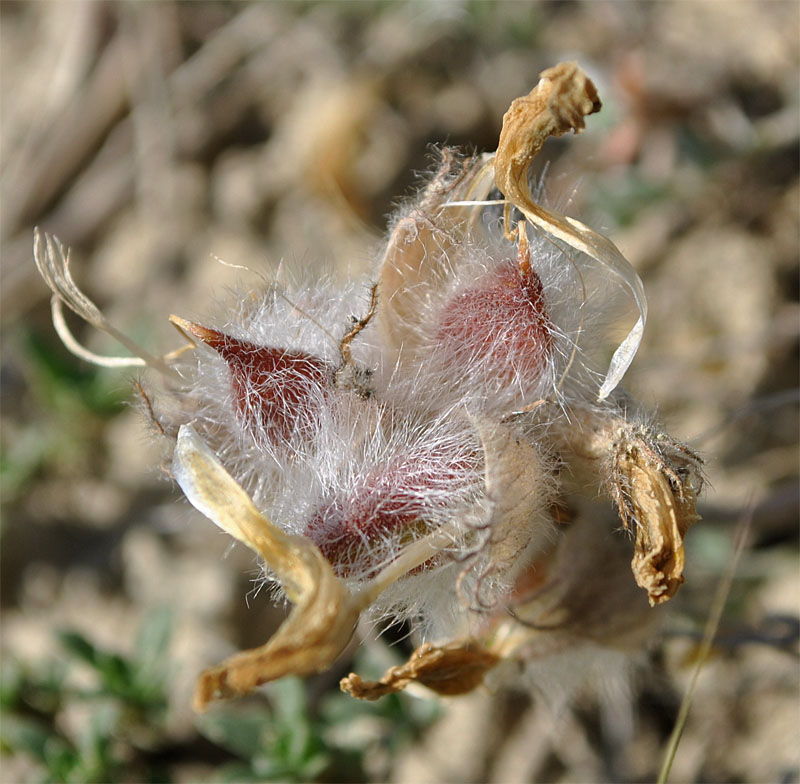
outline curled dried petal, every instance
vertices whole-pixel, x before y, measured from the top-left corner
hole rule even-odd
[[[691,525],[698,520],[693,484],[681,478],[679,466],[664,459],[663,452],[645,441],[642,445],[621,444],[618,450],[614,478],[620,511],[635,523],[635,540],[632,568],[637,584],[646,590],[651,606],[665,602],[674,596],[684,579],[684,538]]]
[[[601,105],[593,83],[574,62],[560,64],[542,72],[540,81],[529,94],[513,101],[503,120],[503,126],[494,163],[496,185],[508,201],[505,220],[508,233],[510,224],[510,205],[515,206],[532,223],[549,234],[604,265],[630,289],[639,312],[639,318],[615,352],[598,395],[603,400],[616,388],[630,365],[641,342],[647,315],[647,304],[642,282],[635,270],[611,241],[579,221],[544,208],[535,203],[528,182],[528,171],[533,159],[549,136],[559,136],[570,130],[579,132],[585,127],[584,116],[599,111]]]
[[[651,605],[664,602],[673,597],[683,580],[684,538],[690,526],[699,519],[696,510],[696,494],[702,487],[702,459],[688,447],[653,429],[632,423],[614,413],[586,408],[576,408],[567,427],[553,427],[551,434],[556,440],[562,457],[576,473],[585,474],[585,481],[598,483],[616,504],[622,523],[636,533],[632,567],[637,584],[646,589]]]
[[[372,701],[404,689],[412,682],[420,683],[440,695],[453,696],[470,692],[482,683],[485,674],[501,660],[500,656],[488,650],[476,641],[470,640],[466,642],[453,642],[440,646],[427,643],[416,649],[406,663],[390,668],[379,681],[365,681],[356,674],[352,673],[340,682],[341,689],[356,698]]]
[[[353,633],[362,605],[353,601],[344,584],[336,578],[331,567],[319,550],[309,539],[285,534],[258,511],[246,493],[225,470],[216,457],[189,425],[180,428],[173,461],[173,473],[190,503],[224,530],[262,556],[274,572],[295,605],[285,622],[265,645],[233,656],[219,666],[206,671],[199,677],[195,695],[195,708],[202,711],[212,699],[245,695],[259,685],[289,674],[307,675],[326,669],[343,650]]]
[[[528,95],[515,99],[505,114],[495,161],[495,181],[499,189],[516,204],[513,197],[520,194],[524,197],[528,189],[528,171],[533,159],[550,136],[559,136],[571,130],[578,132],[585,127],[584,116],[598,112],[602,107],[595,86],[574,61],[559,64],[542,72],[538,83]]]

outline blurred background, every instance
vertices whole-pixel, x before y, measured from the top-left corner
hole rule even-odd
[[[691,673],[712,596],[732,556],[734,531],[742,519],[751,519],[746,545],[710,660],[703,670],[673,772],[674,781],[800,782],[798,507],[798,274],[800,7],[796,2],[275,2],[28,3],[0,3],[2,423],[2,700],[0,777],[4,781],[634,782],[654,780]],[[401,695],[362,705],[338,693],[337,681],[352,668],[372,677],[408,654],[408,640],[369,639],[325,676],[268,685],[259,696],[194,716],[189,707],[194,676],[237,648],[263,643],[282,616],[255,587],[256,561],[188,507],[162,471],[163,453],[133,401],[133,374],[92,368],[64,351],[50,324],[49,293],[34,269],[31,250],[34,224],[72,246],[74,276],[114,324],[158,354],[180,345],[166,319],[170,313],[200,319],[224,304],[226,288],[254,279],[217,263],[212,256],[268,274],[280,263],[352,276],[371,269],[389,217],[430,166],[432,146],[448,144],[493,151],[509,101],[531,90],[541,70],[567,58],[578,60],[597,84],[604,106],[581,136],[548,141],[537,167],[548,165],[547,186],[553,200],[572,198],[570,213],[610,235],[645,279],[651,312],[644,345],[626,380],[628,390],[706,458],[710,482],[687,546],[687,582],[671,605],[660,638],[639,657],[628,684],[599,683],[567,708],[557,708],[523,686],[446,701]],[[80,339],[98,352],[115,353],[116,346],[67,317]]]

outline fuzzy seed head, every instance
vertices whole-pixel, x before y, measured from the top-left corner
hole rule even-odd
[[[162,374],[169,402],[145,405],[161,433],[174,439],[173,474],[193,506],[264,558],[266,578],[280,583],[296,608],[268,645],[239,655],[202,677],[199,702],[250,692],[256,685],[291,672],[306,675],[330,665],[349,641],[360,613],[412,620],[422,634],[450,642],[427,650],[402,677],[445,677],[444,694],[475,685],[502,658],[560,654],[580,639],[613,644],[631,625],[616,622],[615,613],[630,603],[616,588],[625,576],[601,548],[596,510],[585,503],[586,487],[598,488],[616,502],[623,523],[636,528],[633,573],[654,604],[669,600],[683,580],[683,536],[694,521],[701,462],[690,449],[639,423],[611,397],[641,340],[647,309],[641,279],[612,243],[576,220],[537,205],[529,186],[529,163],[547,137],[584,128],[583,117],[600,108],[595,88],[574,62],[544,71],[541,82],[506,113],[498,153],[468,160],[443,150],[440,169],[389,234],[375,281],[314,281],[285,292],[277,283],[240,293],[214,329],[173,317],[173,323],[199,342],[156,358],[117,331],[73,282],[61,243],[36,233],[33,257],[54,293],[54,323],[71,351],[102,364],[145,364]],[[100,358],[77,344],[60,315],[62,302],[135,353],[137,358]],[[618,291],[630,294],[637,316],[603,375],[606,332],[616,324]],[[578,510],[564,534],[552,519],[555,504]],[[494,186],[505,195],[502,231],[490,195]],[[525,218],[511,225],[512,206]]]

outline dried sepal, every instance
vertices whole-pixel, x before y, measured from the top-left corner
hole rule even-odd
[[[586,641],[605,647],[633,651],[647,641],[658,614],[653,611],[628,571],[629,542],[612,530],[610,510],[599,511],[595,506],[584,506],[575,510],[573,518],[551,549],[531,562],[526,572],[520,575],[508,600],[509,616],[500,621],[494,635],[499,642],[491,648],[506,657],[511,656],[529,660],[557,654]]]
[[[613,493],[623,520],[635,527],[634,553],[631,565],[637,584],[646,590],[651,605],[662,603],[673,597],[684,580],[684,539],[690,526],[699,519],[696,509],[694,481],[699,470],[699,459],[687,449],[681,448],[665,436],[657,436],[645,430],[641,433],[627,434],[617,444],[614,457]]]
[[[354,340],[370,323],[374,317],[377,309],[378,284],[373,284],[370,288],[370,300],[368,309],[363,317],[352,317],[352,326],[342,338],[339,345],[340,351],[340,363],[334,374],[334,382],[337,388],[354,392],[362,398],[367,399],[373,395],[372,379],[373,369],[365,367],[354,360],[351,347]]]
[[[448,204],[464,199],[484,199],[492,186],[491,165],[481,158],[464,163],[450,150],[444,149],[441,167],[423,192],[417,205],[394,226],[379,266],[378,290],[381,303],[376,316],[384,347],[399,352],[402,348],[405,356],[417,349],[419,331],[407,327],[418,319],[420,301],[426,287],[442,285],[449,274],[449,254],[462,243],[470,230],[471,218],[477,213],[473,206],[466,205],[444,208]]]
[[[489,511],[482,527],[484,540],[476,549],[476,556],[468,561],[459,583],[472,586],[472,595],[469,599],[472,609],[489,610],[497,604],[497,591],[489,592],[492,598],[487,600],[485,586],[487,578],[506,584],[515,577],[515,573],[552,534],[552,527],[546,512],[550,498],[550,469],[533,443],[513,427],[484,420],[477,423],[484,451],[485,475],[485,493]]]
[[[379,681],[365,681],[354,672],[340,681],[341,689],[355,698],[372,701],[404,689],[411,683],[420,683],[440,695],[453,696],[470,692],[481,684],[486,673],[500,662],[501,658],[476,641],[452,642],[440,646],[426,643],[416,649],[406,663],[390,668]]]
[[[531,162],[549,136],[559,136],[571,130],[579,133],[585,126],[584,117],[600,110],[601,106],[595,86],[575,62],[559,64],[541,73],[539,82],[529,94],[513,101],[503,120],[503,126],[494,162],[495,182],[508,201],[505,212],[506,232],[511,236],[510,209],[513,204],[533,225],[599,262],[622,280],[631,292],[639,312],[638,320],[615,352],[598,395],[603,400],[616,388],[630,365],[642,339],[647,313],[647,305],[643,285],[637,273],[615,245],[607,238],[575,219],[543,208],[535,202],[527,180]]]
[[[195,695],[195,708],[202,711],[213,699],[239,696],[249,693],[259,685],[288,674],[308,675],[328,668],[348,643],[363,605],[353,600],[343,583],[337,579],[330,565],[313,542],[304,537],[288,535],[276,527],[258,511],[246,493],[221,465],[217,458],[189,425],[180,427],[173,461],[173,473],[190,503],[224,530],[263,557],[285,589],[287,596],[295,605],[287,619],[265,645],[233,656],[220,665],[200,674]]]
[[[601,409],[576,407],[571,413],[570,422],[554,424],[550,432],[562,457],[574,473],[584,476],[585,481],[597,483],[614,502],[624,526],[634,531],[635,541],[632,567],[637,583],[647,591],[651,605],[662,603],[673,597],[683,580],[684,554],[684,538],[690,526],[699,519],[696,510],[696,495],[702,488],[702,460],[690,448],[651,428],[627,421],[619,414]]]

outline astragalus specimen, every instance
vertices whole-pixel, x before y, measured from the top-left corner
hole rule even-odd
[[[328,284],[285,290],[271,284],[232,303],[226,323],[210,326],[171,316],[190,344],[166,357],[153,357],[116,331],[72,282],[65,250],[58,241],[37,231],[34,248],[37,264],[53,291],[54,322],[66,344],[82,357],[105,364],[140,364],[154,371],[145,406],[171,446],[171,472],[193,506],[264,559],[265,578],[278,584],[295,607],[277,633],[262,647],[240,653],[200,676],[196,696],[198,710],[217,698],[238,696],[285,674],[308,674],[328,668],[349,641],[360,616],[411,621],[422,643],[409,661],[373,684],[351,675],[341,686],[356,696],[371,699],[417,681],[445,695],[470,691],[504,660],[535,662],[584,645],[626,647],[642,640],[647,609],[630,597],[635,580],[654,606],[671,598],[683,580],[683,535],[696,519],[695,497],[702,483],[699,457],[660,431],[616,389],[637,350],[647,315],[642,282],[612,242],[583,224],[539,205],[530,190],[530,163],[548,137],[584,128],[584,117],[601,108],[594,86],[575,63],[564,63],[545,71],[530,94],[514,101],[505,117],[497,153],[469,159],[447,148],[426,187],[395,218],[373,279],[335,290]],[[137,359],[98,358],[76,344],[63,321],[62,303],[123,342]],[[633,539],[632,572],[619,568],[608,509],[613,508]],[[611,329],[631,302],[636,307],[628,333],[605,366]]]

